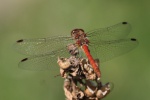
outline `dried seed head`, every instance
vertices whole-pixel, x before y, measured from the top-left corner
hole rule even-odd
[[[88,64],[84,64],[84,69],[90,74],[94,73],[94,71],[92,67],[90,67],[92,66]]]
[[[101,90],[98,90],[96,94],[96,97],[99,98],[103,98],[103,95]]]
[[[110,90],[110,85],[111,84],[107,83],[101,88],[102,92]]]
[[[103,98],[108,94],[110,93],[110,85],[111,84],[107,83],[99,89],[96,94],[97,98]]]
[[[95,73],[91,74],[88,74],[86,77],[86,79],[91,80],[96,80],[97,77]]]
[[[76,75],[77,77],[78,71],[79,68],[78,67],[73,69],[74,71],[71,73],[70,74],[75,77]]]
[[[69,60],[64,58],[59,58],[58,56],[58,61],[57,62],[60,67],[60,68],[65,69],[69,68],[71,65],[70,61]]]
[[[103,98],[109,94],[110,90],[110,85],[111,84],[107,83],[104,85],[103,86],[100,80],[99,81],[95,73],[88,60],[88,59],[79,58],[76,56],[73,55],[69,57],[71,58],[58,58],[58,63],[60,67],[60,72],[62,77],[65,78],[64,85],[64,91],[67,98],[67,100],[78,100],[82,99],[91,100],[98,100]],[[99,64],[99,60],[97,59],[95,59],[95,63],[98,65]],[[79,84],[84,85],[85,89],[80,89],[83,87],[76,84]],[[85,83],[84,83],[82,79],[84,79],[86,80]]]
[[[69,52],[72,56],[77,56],[75,55],[79,54],[79,51],[76,45],[74,44],[70,44],[66,46],[68,47],[67,48]]]
[[[69,79],[65,79],[64,82],[64,89],[65,87],[68,91],[70,89],[71,83]]]
[[[79,91],[77,95],[77,98],[82,99],[83,99],[84,95],[85,94],[81,91]]]
[[[87,86],[87,87],[84,92],[87,97],[93,97],[95,94],[97,90],[96,86],[94,90],[94,88],[91,88]]]
[[[85,91],[84,91],[87,97],[91,97],[94,96],[97,90],[97,88],[96,84],[93,84],[95,83],[89,80],[86,81],[87,87]]]
[[[81,64],[83,67],[86,63],[87,65],[87,60],[85,59],[81,59]]]

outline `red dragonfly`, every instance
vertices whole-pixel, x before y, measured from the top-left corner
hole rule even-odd
[[[138,43],[137,39],[133,38],[129,38],[127,37],[129,34],[131,30],[131,26],[129,23],[125,22],[121,22],[112,26],[98,29],[85,33],[83,29],[75,29],[71,32],[71,36],[61,36],[45,38],[29,39],[22,39],[18,40],[15,44],[15,49],[19,52],[23,54],[31,56],[28,58],[26,58],[20,61],[19,66],[21,68],[29,70],[48,70],[55,71],[53,70],[60,67],[56,67],[57,65],[57,57],[60,56],[65,57],[69,57],[70,55],[67,50],[66,47],[68,44],[73,43],[80,49],[84,52],[98,77],[100,77],[100,71],[93,58],[99,58],[101,63],[102,62],[107,61],[113,58],[123,54],[131,50],[136,47]]]

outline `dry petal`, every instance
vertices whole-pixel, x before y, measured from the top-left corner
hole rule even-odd
[[[94,96],[97,90],[97,86],[91,81],[87,80],[86,82],[87,86],[87,89],[86,87],[85,93],[87,97],[91,97]]]
[[[65,69],[69,68],[71,64],[69,60],[68,59],[60,58],[58,56],[58,61],[57,62],[60,67],[60,68]]]

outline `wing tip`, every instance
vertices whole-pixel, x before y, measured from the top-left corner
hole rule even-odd
[[[21,39],[19,40],[15,41],[18,43],[23,42],[23,39]]]
[[[129,23],[127,22],[122,22],[123,25],[124,23],[124,25]]]
[[[23,62],[29,59],[27,58],[25,58],[20,61]]]
[[[131,41],[137,41],[137,39],[133,38],[131,38]]]

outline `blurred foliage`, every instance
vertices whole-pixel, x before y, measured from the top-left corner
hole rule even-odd
[[[111,100],[149,100],[150,96],[149,94],[150,84],[149,75],[150,77],[150,66],[149,68],[150,52],[149,54],[150,48],[149,44],[150,42],[150,33],[149,29],[150,23],[149,24],[150,18],[149,5],[150,1],[146,0],[81,0],[41,0],[1,0],[0,3],[0,100],[63,100],[65,99],[62,87],[64,81],[60,78],[52,78],[50,71],[40,72],[35,72],[23,70],[18,69],[17,65],[20,59],[27,57],[16,53],[13,49],[13,44],[17,40],[23,38],[31,38],[48,37],[56,35],[65,35],[70,34],[70,31],[75,28],[82,28],[86,31],[115,24],[119,22],[126,21],[130,22],[132,26],[132,33],[134,33],[129,36],[138,38],[140,43],[138,47],[131,52],[123,56],[117,58],[101,65],[102,75],[102,80],[105,82],[109,81],[113,82],[115,86],[113,91],[104,99]]]

